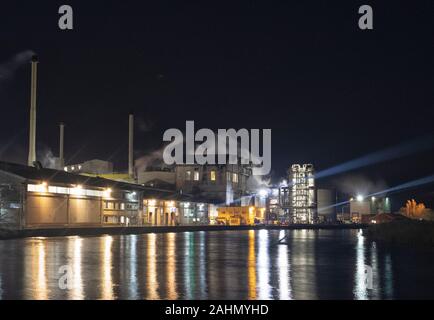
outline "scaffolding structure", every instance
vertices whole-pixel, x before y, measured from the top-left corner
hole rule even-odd
[[[315,194],[315,189],[314,168],[312,164],[293,164],[289,171],[289,179],[291,191],[289,194],[290,211],[289,209],[290,219],[293,223],[310,224],[317,222],[317,218]]]

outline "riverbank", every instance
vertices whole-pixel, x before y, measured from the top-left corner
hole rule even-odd
[[[61,229],[57,228],[16,230],[0,230],[0,239],[6,239],[30,237],[53,237],[78,235],[85,236],[94,236],[106,234],[114,235],[127,234],[165,233],[174,232],[188,232],[209,231],[240,230],[290,230],[305,229],[309,230],[330,229],[356,229],[365,228],[367,225],[359,224],[338,224],[334,225],[322,224],[313,224],[311,225],[301,224],[296,225],[282,226],[275,225],[239,226],[205,225],[166,226],[125,227],[110,227],[88,228],[65,228]]]
[[[363,230],[364,235],[369,239],[381,243],[392,245],[422,246],[434,246],[434,222],[411,220],[406,220],[404,221],[393,221],[389,223],[378,224],[376,225],[371,225],[367,228]]]

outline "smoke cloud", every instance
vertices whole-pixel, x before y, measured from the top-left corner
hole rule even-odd
[[[363,195],[367,195],[375,193],[389,188],[384,180],[380,180],[374,181],[362,175],[351,175],[345,177],[339,178],[334,180],[334,185],[336,185],[337,189],[342,192],[348,194],[356,195],[358,194]]]
[[[8,79],[11,78],[17,69],[26,63],[29,62],[34,53],[32,50],[27,50],[17,54],[7,61],[1,64],[0,65],[0,82]]]
[[[38,159],[41,163],[44,168],[47,168],[56,169],[57,159],[54,155],[51,149],[47,147],[45,147],[40,150],[39,151],[38,155]]]
[[[135,169],[138,171],[145,171],[148,167],[157,165],[164,166],[163,158],[163,154],[165,146],[161,148],[153,151],[135,160]]]

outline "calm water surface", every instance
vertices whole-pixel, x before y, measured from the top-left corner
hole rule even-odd
[[[434,298],[434,249],[397,249],[383,248],[365,239],[358,230],[298,230],[290,231],[268,230],[248,231],[195,232],[181,233],[85,237],[32,238],[0,241],[0,299],[375,299]],[[373,290],[367,290],[365,280],[365,265],[371,266],[373,271]],[[60,289],[59,280],[66,273],[70,289]],[[287,235],[287,245],[276,245],[277,241]]]

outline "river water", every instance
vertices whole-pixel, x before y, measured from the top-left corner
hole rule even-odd
[[[385,248],[366,240],[359,230],[252,230],[248,231],[227,231],[178,233],[85,237],[78,236],[66,237],[17,239],[0,241],[0,299],[408,299],[425,298],[434,299],[434,249]],[[285,244],[277,244],[278,240],[286,236]],[[369,279],[370,269],[373,275]]]

